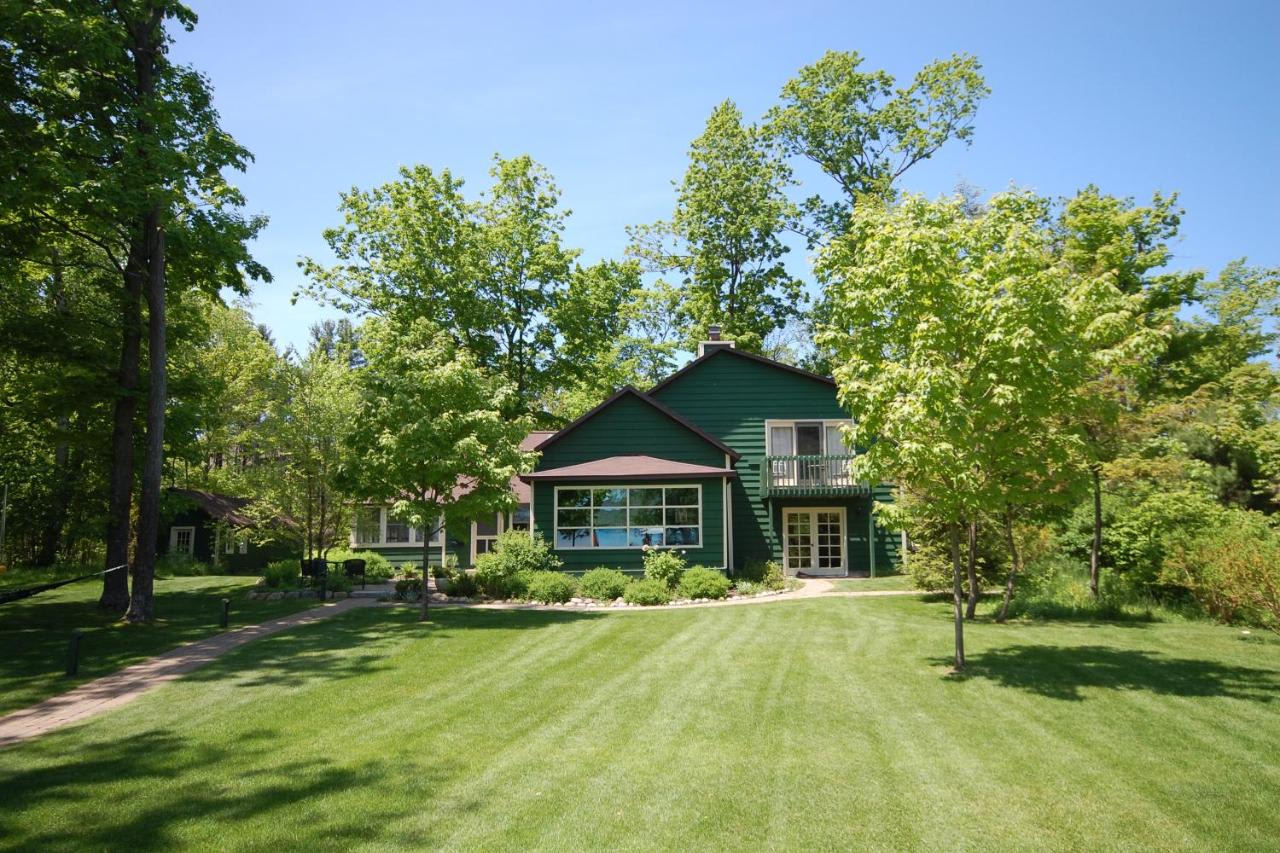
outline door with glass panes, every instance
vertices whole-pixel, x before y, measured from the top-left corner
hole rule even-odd
[[[845,514],[842,508],[784,508],[783,513],[784,572],[789,575],[841,576],[847,574],[845,539]]]

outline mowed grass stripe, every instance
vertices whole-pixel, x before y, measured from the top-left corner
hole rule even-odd
[[[409,609],[375,608],[245,647],[202,671],[89,724],[0,753],[0,836],[17,846],[66,849],[139,847],[249,849],[286,845],[322,849],[824,849],[858,847],[907,849],[1266,848],[1280,832],[1276,694],[1280,692],[1280,643],[1203,623],[971,625],[971,675],[962,681],[945,677],[951,630],[946,604],[910,599],[833,599],[717,609],[617,614],[440,612],[431,628],[416,624]]]

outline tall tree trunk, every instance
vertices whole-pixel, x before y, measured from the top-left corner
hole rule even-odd
[[[967,563],[966,568],[968,588],[965,617],[970,620],[975,618],[977,605],[979,600],[980,592],[979,584],[976,572],[978,525],[977,520],[970,520],[967,526],[968,542]]]
[[[1021,560],[1013,530],[1013,518],[1011,510],[1006,508],[1004,519],[1004,527],[1006,542],[1010,555],[1010,571],[1007,578],[1002,605],[996,621],[1002,623],[1006,621],[1017,575],[1021,569]]]
[[[140,371],[141,327],[141,302],[145,269],[145,245],[139,238],[131,247],[123,277],[123,290],[121,296],[121,349],[114,406],[108,496],[105,570],[128,564],[132,497],[134,481],[134,427]],[[129,605],[128,575],[124,570],[104,574],[102,592],[98,604],[104,611],[122,614]]]
[[[954,669],[958,672],[965,668],[964,638],[964,599],[960,545],[960,524],[956,521],[950,525],[950,550],[953,572],[953,594],[955,645],[955,660]]]
[[[71,498],[71,481],[69,444],[65,437],[70,427],[69,419],[61,415],[57,420],[57,429],[61,436],[55,445],[54,458],[54,480],[48,513],[39,537],[37,551],[32,564],[38,567],[52,566],[56,561]]]
[[[1102,518],[1100,468],[1095,465],[1092,469],[1093,501],[1093,533],[1090,556],[1090,590],[1092,597],[1096,600],[1099,595],[1099,568],[1102,537]]]
[[[429,621],[429,604],[430,592],[428,588],[430,573],[430,541],[435,537],[424,533],[423,537],[422,558],[422,595],[419,621]]]
[[[149,366],[149,380],[146,423],[146,439],[139,505],[139,519],[133,582],[129,607],[125,619],[130,622],[151,622],[154,618],[154,576],[159,528],[160,497],[163,471],[165,415],[167,396],[167,383],[165,239],[160,220],[160,208],[156,205],[146,216],[149,251],[149,270],[147,286]]]
[[[53,482],[49,510],[40,536],[38,549],[33,564],[42,567],[49,566],[56,562],[72,495],[69,446],[70,418],[66,415],[59,415],[56,426],[58,438],[55,444]],[[51,253],[54,309],[61,319],[65,320],[69,314],[59,253],[56,248]]]

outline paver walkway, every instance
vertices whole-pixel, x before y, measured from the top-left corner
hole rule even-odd
[[[65,693],[0,718],[0,749],[61,727],[81,721],[100,712],[126,704],[151,689],[181,676],[250,641],[288,629],[316,622],[355,608],[375,604],[371,599],[348,598],[262,623],[225,632],[178,648],[84,684]]]

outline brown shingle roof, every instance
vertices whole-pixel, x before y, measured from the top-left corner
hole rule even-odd
[[[170,493],[190,500],[216,520],[223,521],[238,527],[253,527],[256,523],[253,519],[243,514],[241,510],[250,503],[250,499],[219,494],[200,490],[180,488],[170,488]]]
[[[706,477],[732,477],[737,475],[733,469],[687,463],[644,455],[619,455],[557,468],[538,471],[520,476],[525,481],[539,480],[588,481],[618,481],[668,479],[692,479]]]

